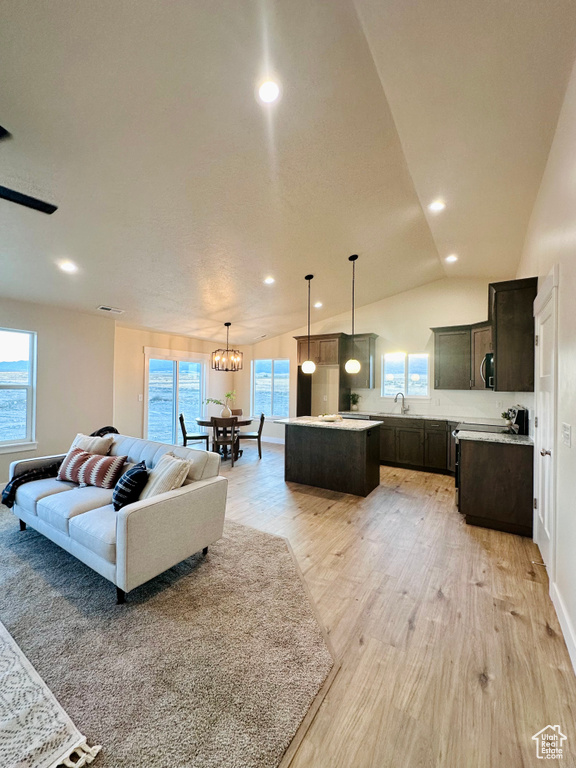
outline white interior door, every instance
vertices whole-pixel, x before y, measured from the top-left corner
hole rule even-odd
[[[537,420],[535,430],[535,484],[534,539],[539,547],[551,581],[554,577],[555,531],[556,439],[556,368],[557,346],[557,289],[554,280],[546,280],[539,293],[535,303],[535,322],[537,341],[536,351],[535,390],[535,415]]]

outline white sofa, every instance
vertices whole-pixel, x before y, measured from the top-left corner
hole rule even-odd
[[[191,469],[183,486],[178,489],[129,504],[116,512],[112,504],[112,490],[89,486],[82,487],[52,478],[28,482],[18,488],[13,511],[20,521],[22,530],[27,523],[117,586],[118,602],[123,602],[126,593],[201,550],[207,551],[208,546],[222,537],[228,481],[219,475],[220,456],[216,453],[179,447],[120,435],[116,435],[109,455],[127,455],[129,464],[145,461],[148,468],[153,468],[164,453],[171,452],[192,462]],[[13,462],[10,467],[10,478],[29,470],[55,461],[64,455],[37,458]]]

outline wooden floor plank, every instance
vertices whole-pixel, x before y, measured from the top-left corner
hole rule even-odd
[[[526,538],[465,525],[454,504],[453,479],[439,475],[381,467],[381,485],[366,499],[283,482],[283,446],[265,444],[261,462],[249,447],[233,469],[223,464],[223,472],[229,479],[228,518],[288,538],[342,666],[291,762],[291,768],[469,768],[523,768],[539,765],[531,736],[549,723],[559,724],[568,738],[562,766],[576,766],[576,680],[549,593],[545,569],[532,564],[541,560],[537,547]]]

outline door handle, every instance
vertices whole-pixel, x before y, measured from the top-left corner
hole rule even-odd
[[[486,361],[487,355],[485,355],[480,365],[480,375],[483,382],[486,383],[484,372],[483,373],[486,363]]]
[[[551,451],[545,449],[541,449],[540,454],[544,457],[548,455],[549,456],[551,455]]]

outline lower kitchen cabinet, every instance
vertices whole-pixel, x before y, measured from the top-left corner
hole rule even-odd
[[[523,443],[501,443],[470,440],[461,440],[459,446],[459,504],[460,512],[465,515],[466,523],[526,536],[532,536],[533,524],[533,445]]]
[[[380,429],[380,463],[395,466],[445,472],[454,470],[448,470],[448,426],[446,421],[378,416],[371,416],[371,420],[377,420],[382,422]]]
[[[386,426],[385,423],[380,427],[380,463],[394,463],[396,460],[396,431],[395,427]]]
[[[424,466],[424,432],[423,428],[396,427],[396,457],[395,461],[399,464],[419,467]]]
[[[448,452],[448,433],[446,427],[446,422],[441,422],[441,428],[436,428],[436,422],[430,427],[426,424],[425,431],[425,467],[443,470],[447,470]]]

